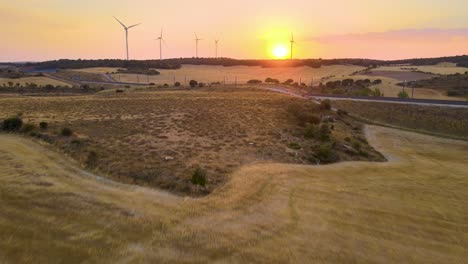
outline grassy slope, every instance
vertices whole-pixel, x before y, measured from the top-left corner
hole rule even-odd
[[[38,124],[43,121],[49,122],[49,129],[43,132],[56,139],[56,146],[85,165],[89,151],[96,151],[98,158],[98,170],[122,182],[153,186],[184,194],[199,195],[214,189],[226,181],[226,176],[241,165],[258,162],[315,163],[312,158],[314,146],[322,144],[316,140],[304,139],[296,120],[286,110],[291,104],[310,105],[316,115],[334,115],[333,112],[319,110],[317,105],[298,99],[262,90],[239,89],[227,91],[217,89],[209,91],[169,91],[117,94],[78,97],[28,98],[21,97],[1,100],[0,109],[0,118],[5,118],[22,112],[24,121]],[[363,151],[369,155],[362,154],[348,155],[342,144],[353,145],[344,141],[348,137],[355,140],[362,138],[362,132],[358,129],[359,124],[351,120],[349,124],[339,119],[334,125],[332,136],[337,142],[338,153],[340,160],[381,160],[376,152],[364,142],[359,143]],[[196,188],[189,180],[197,164],[208,172],[207,190]],[[69,127],[75,132],[75,138],[71,139],[55,136],[64,127]],[[288,147],[293,142],[303,147],[299,150],[294,150]],[[77,144],[72,140],[79,139]]]
[[[229,183],[211,195],[201,199],[179,198],[157,191],[100,180],[81,171],[77,166],[55,153],[28,140],[8,135],[0,135],[0,233],[4,239],[0,240],[0,262],[55,262],[80,263],[84,261],[105,263],[126,262],[204,262],[220,260],[238,262],[405,263],[461,263],[468,258],[468,212],[467,143],[442,139],[389,129],[370,127],[369,140],[389,157],[391,162],[384,164],[362,163],[347,163],[320,167],[268,164],[245,167],[234,173]]]
[[[373,102],[356,102],[345,100],[337,100],[332,103],[334,107],[345,110],[359,117],[379,123],[427,133],[464,139],[468,141],[468,108],[456,108],[432,106],[426,106],[410,105],[386,103],[385,104]]]

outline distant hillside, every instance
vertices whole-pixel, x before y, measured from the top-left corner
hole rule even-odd
[[[388,61],[367,59],[309,59],[287,60],[240,60],[228,58],[181,58],[161,60],[130,60],[132,61],[110,59],[100,60],[70,60],[66,59],[33,63],[27,63],[19,64],[25,67],[39,69],[48,69],[52,68],[67,69],[78,69],[96,67],[140,68],[171,69],[179,69],[183,64],[198,65],[216,65],[228,67],[229,66],[258,66],[267,68],[280,67],[294,67],[307,66],[315,68],[319,68],[322,66],[342,64],[348,64],[367,67],[397,64],[428,65],[434,65],[443,62],[447,62],[456,63],[458,67],[468,67],[468,56],[464,55],[460,56],[433,58],[412,59]]]

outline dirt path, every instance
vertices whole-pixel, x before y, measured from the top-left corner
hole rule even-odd
[[[328,166],[304,166],[280,164],[266,164],[244,167],[233,174],[231,181],[207,197],[200,199],[179,197],[160,191],[110,182],[83,171],[73,162],[52,151],[47,147],[16,136],[0,134],[0,256],[0,263],[96,262],[105,263],[217,262],[302,263],[308,262],[333,263],[461,263],[468,258],[468,176],[468,143],[437,138],[380,127],[369,127],[367,132],[370,142],[388,157],[393,157],[389,163],[344,163]]]

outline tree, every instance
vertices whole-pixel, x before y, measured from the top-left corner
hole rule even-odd
[[[190,80],[189,84],[192,88],[197,86],[198,84],[199,83],[195,80]]]
[[[176,87],[180,87],[181,85],[181,83],[179,82],[175,82],[174,85]]]

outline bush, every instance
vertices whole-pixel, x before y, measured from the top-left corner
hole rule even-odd
[[[23,125],[21,129],[21,132],[26,133],[28,133],[34,130],[36,127],[35,125],[30,123],[27,123]]]
[[[23,124],[23,122],[21,118],[17,116],[15,117],[8,118],[3,121],[2,129],[5,131],[16,131],[20,130]]]
[[[287,111],[294,116],[297,120],[299,126],[304,126],[308,123],[313,124],[319,124],[321,119],[317,116],[309,112],[310,110],[303,106],[303,105],[296,103],[297,104],[293,104],[289,105]]]
[[[205,186],[206,184],[206,171],[199,167],[197,167],[193,173],[192,176],[191,182],[195,185]]]
[[[260,84],[263,82],[261,80],[253,79],[251,80],[250,80],[246,83],[251,84]]]
[[[328,99],[321,101],[320,106],[322,110],[331,110],[331,101]]]
[[[306,129],[304,135],[305,138],[311,139],[315,139],[319,138],[320,133],[319,131],[319,127],[316,125],[308,125]]]
[[[176,87],[180,87],[181,85],[181,83],[179,82],[175,82],[174,85]]]
[[[326,144],[320,146],[315,150],[317,158],[322,162],[325,163],[330,163],[334,162],[338,160],[338,157],[336,153],[331,144]]]
[[[301,145],[295,142],[290,143],[288,146],[290,149],[296,150],[300,150],[302,148]]]
[[[189,84],[192,88],[197,86],[198,84],[198,82],[194,80],[190,80]]]
[[[294,81],[293,79],[289,79],[284,82],[283,83],[283,84],[288,85],[292,84]]]
[[[398,97],[402,99],[406,99],[410,97],[409,96],[407,92],[403,90],[404,91],[401,91],[398,95]]]
[[[380,90],[379,88],[375,88],[375,90],[371,92],[371,95],[375,97],[383,97],[384,95]]]
[[[96,152],[92,151],[91,152],[90,151],[86,160],[86,166],[89,168],[95,168],[97,166],[98,162],[98,157]]]
[[[64,127],[61,131],[61,135],[64,136],[68,137],[72,136],[73,132],[70,128],[65,127],[65,129]]]
[[[339,109],[338,108],[337,113],[339,116],[344,116],[348,115],[348,112],[344,110]]]
[[[201,82],[197,85],[201,88],[202,88],[206,85],[205,84]]]
[[[326,141],[330,140],[331,131],[328,125],[326,124],[322,124],[320,128],[320,138],[318,138],[322,141]]]
[[[39,126],[40,126],[41,129],[46,130],[48,127],[48,123],[46,122],[40,122]]]
[[[280,83],[279,80],[270,78],[266,78],[265,81],[265,83],[269,83],[278,84]]]
[[[118,89],[117,88],[116,93],[124,93],[124,90]]]

